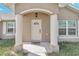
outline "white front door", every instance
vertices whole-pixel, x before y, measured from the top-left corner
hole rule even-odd
[[[41,41],[42,39],[42,31],[41,20],[35,19],[37,20],[32,20],[32,24],[31,27],[32,25],[31,30],[31,34],[32,36],[31,37],[32,41]]]

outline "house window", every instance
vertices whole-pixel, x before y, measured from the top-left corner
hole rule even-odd
[[[77,21],[75,20],[59,20],[59,35],[64,35],[66,36],[69,35],[67,36],[72,35],[77,35]]]
[[[77,29],[77,22],[74,20],[68,20],[68,35],[76,35]]]
[[[66,21],[64,20],[60,20],[59,23],[59,35],[66,35]]]
[[[15,22],[7,22],[7,29],[6,30],[7,34],[15,34],[15,30],[16,26],[15,28]]]

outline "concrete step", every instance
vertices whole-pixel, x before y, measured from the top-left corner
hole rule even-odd
[[[40,45],[28,44],[24,44],[23,47],[23,49],[29,52],[28,55],[29,56],[46,56],[46,53],[45,55],[46,51],[45,47],[39,46]]]

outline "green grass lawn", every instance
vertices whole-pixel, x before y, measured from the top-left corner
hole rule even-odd
[[[2,39],[4,40],[0,40],[0,56],[16,56],[23,55],[23,53],[21,52],[15,52],[13,49],[15,43],[14,39]]]
[[[59,53],[54,53],[56,52],[50,53],[48,53],[48,55],[53,56],[53,55],[56,56],[79,56],[79,42],[73,42],[75,43],[71,42],[62,42],[60,43],[59,44],[60,48]]]
[[[63,55],[70,56],[79,56],[79,42],[73,42],[75,43],[71,42],[64,42],[59,44],[60,46],[60,50],[59,55]]]
[[[60,49],[59,53],[51,52],[53,53],[48,53],[49,56],[54,56],[52,55],[57,56],[79,56],[79,42],[71,43],[73,42],[61,42],[60,44],[59,42]],[[21,51],[17,52],[16,53],[13,49],[15,43],[14,39],[2,39],[4,40],[0,40],[0,56],[23,56],[28,54],[25,54]]]

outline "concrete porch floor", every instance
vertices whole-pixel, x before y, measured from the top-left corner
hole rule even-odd
[[[51,50],[50,49],[49,43],[43,43],[37,44],[29,43],[25,43],[24,42],[23,47],[24,52],[28,52],[28,56],[46,56],[46,53]]]

